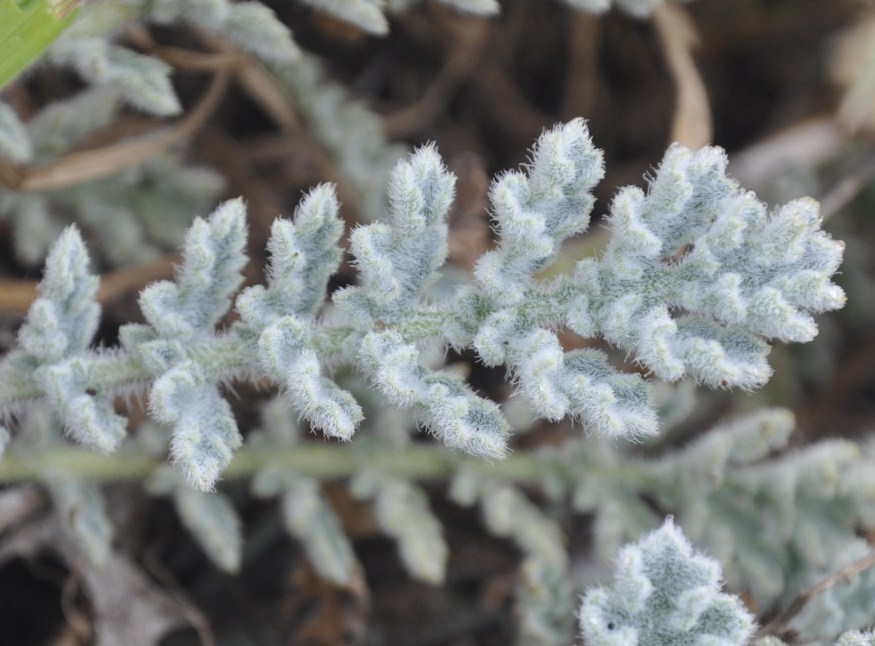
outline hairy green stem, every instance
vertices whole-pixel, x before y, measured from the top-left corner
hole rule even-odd
[[[476,469],[483,469],[487,477],[512,481],[522,484],[540,484],[547,472],[562,472],[562,465],[534,452],[517,452],[502,460],[488,464],[438,446],[415,445],[398,452],[364,454],[350,449],[348,445],[313,443],[308,442],[285,448],[245,447],[235,452],[233,460],[223,474],[230,478],[248,477],[268,466],[291,470],[301,475],[324,480],[343,479],[366,467],[401,477],[423,480],[448,478],[464,464]],[[123,451],[109,456],[83,449],[70,447],[31,452],[9,453],[0,458],[0,484],[40,480],[47,473],[68,475],[76,478],[99,481],[144,479],[165,463],[164,459]],[[641,464],[629,462],[629,468],[619,466],[605,471],[605,477],[630,488],[642,490],[655,486],[660,477],[655,471]]]
[[[187,353],[209,374],[218,379],[229,375],[258,372],[252,341],[233,331],[187,346]],[[97,394],[119,392],[138,384],[147,384],[155,378],[136,356],[124,350],[118,350],[100,354],[91,354],[92,360],[87,387]],[[320,357],[332,360],[333,365],[340,366],[354,363],[358,347],[365,333],[350,326],[321,326],[314,329],[313,345]],[[422,307],[393,326],[411,343],[443,336],[443,329],[456,315],[458,308],[454,302],[439,305]],[[0,371],[0,413],[20,402],[41,399],[44,395],[33,378],[13,369]],[[539,311],[536,301],[545,305],[556,299],[553,293],[557,289],[567,289],[567,285],[557,283],[557,288],[542,290],[531,290],[531,298],[527,299],[526,308],[535,312]],[[557,315],[554,309],[544,306],[539,309],[550,313],[537,322],[540,326],[553,324]]]
[[[459,456],[440,447],[415,446],[401,452],[365,456],[339,444],[302,443],[290,448],[272,449],[243,448],[237,451],[231,463],[224,473],[225,477],[246,477],[269,465],[292,470],[302,475],[320,479],[337,479],[350,476],[366,465],[398,476],[422,479],[442,478],[452,474],[459,466]],[[165,462],[160,458],[122,452],[108,456],[78,448],[54,448],[42,452],[6,454],[0,460],[0,482],[6,483],[37,480],[47,473],[62,473],[78,478],[94,480],[125,480],[145,478]],[[537,480],[541,467],[532,455],[519,453],[489,467],[496,476],[524,482]]]

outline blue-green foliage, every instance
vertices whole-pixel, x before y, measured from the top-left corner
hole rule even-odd
[[[875,632],[870,631],[864,632],[855,631],[844,634],[837,643],[837,646],[873,646],[875,643]]]
[[[633,544],[625,545],[614,563],[612,584],[589,589],[584,596],[579,615],[580,629],[588,646],[658,646],[662,644],[713,646],[787,646],[779,637],[768,634],[751,642],[750,638],[755,628],[754,619],[738,597],[721,592],[721,573],[719,563],[694,550],[678,527],[669,518],[662,526]],[[832,644],[836,646],[871,646],[875,641],[875,632],[848,631],[837,638],[815,637],[816,631],[801,633],[801,643]],[[857,623],[866,623],[870,616]]]
[[[714,386],[755,387],[767,378],[768,338],[807,341],[816,331],[809,314],[842,306],[844,293],[830,282],[843,248],[820,230],[814,201],[796,201],[770,213],[725,175],[725,155],[717,149],[669,149],[647,192],[623,188],[611,207],[612,238],[601,258],[582,260],[572,274],[544,282],[534,275],[554,261],[563,240],[588,228],[593,188],[602,176],[602,157],[580,119],[545,132],[535,147],[525,171],[500,175],[490,191],[500,244],[478,261],[472,283],[434,302],[427,293],[446,257],[446,214],[452,201],[454,180],[433,147],[422,148],[392,171],[387,219],[352,231],[351,248],[361,281],[334,294],[332,315],[319,319],[328,280],[340,261],[338,204],[332,186],[318,186],[300,203],[294,223],[280,220],[271,231],[268,285],[248,288],[235,301],[242,320],[223,332],[216,332],[241,283],[246,235],[244,202],[231,200],[189,229],[176,279],[148,285],[139,298],[147,324],[122,326],[120,348],[99,352],[87,349],[97,324],[96,279],[87,273],[88,256],[75,230],[66,233],[50,256],[40,294],[20,334],[21,348],[0,368],[0,409],[43,396],[62,418],[71,435],[108,452],[124,434],[125,420],[112,410],[113,394],[147,388],[152,417],[172,427],[171,454],[192,484],[209,490],[242,440],[219,386],[224,380],[267,377],[281,388],[293,410],[330,437],[349,439],[364,416],[358,402],[329,376],[325,366],[359,368],[390,403],[413,412],[419,422],[446,444],[480,456],[502,457],[510,430],[496,404],[475,394],[456,374],[427,368],[419,357],[419,343],[439,341],[474,350],[487,365],[507,365],[520,392],[539,416],[555,420],[569,414],[604,436],[633,436],[656,432],[657,419],[644,378],[616,370],[599,349],[564,352],[554,330],[565,324],[584,336],[603,336],[659,375],[672,380],[688,375]]]
[[[580,628],[589,646],[741,646],[753,632],[753,619],[739,599],[721,592],[720,568],[717,562],[695,552],[680,530],[669,520],[663,526],[638,542],[622,549],[614,565],[614,580],[610,586],[590,589],[584,597],[580,613]]]
[[[585,307],[569,313],[569,326],[584,337],[599,334],[629,352],[659,377],[673,381],[688,375],[713,387],[735,386],[748,389],[763,385],[769,376],[764,338],[803,342],[812,340],[817,330],[810,313],[839,308],[844,304],[844,292],[829,281],[839,264],[843,247],[821,232],[817,203],[810,199],[797,200],[772,211],[725,175],[726,157],[721,150],[709,147],[693,153],[676,144],[667,152],[646,193],[636,188],[623,188],[612,202],[609,222],[613,233],[602,258],[579,263],[575,278],[584,285]]]
[[[500,480],[488,472],[469,465],[458,470],[451,484],[450,495],[455,503],[465,506],[479,505],[484,523],[493,534],[513,541],[524,557],[517,592],[518,596],[516,609],[520,633],[517,643],[550,646],[567,643],[572,631],[572,612],[573,598],[572,587],[567,577],[568,559],[564,544],[564,536],[558,523],[540,509],[518,488],[511,482]]]
[[[299,50],[293,42],[289,31],[268,7],[258,2],[230,2],[226,0],[191,0],[183,3],[173,0],[125,0],[86,4],[73,24],[49,47],[47,59],[53,63],[71,67],[89,84],[110,89],[127,102],[146,112],[163,116],[178,114],[182,109],[170,82],[171,66],[158,58],[139,53],[111,42],[113,36],[127,26],[139,21],[161,24],[176,24],[183,22],[229,40],[263,60],[288,63],[296,58]]]
[[[362,417],[361,409],[351,395],[323,376],[313,340],[316,323],[315,316],[324,298],[328,279],[340,263],[341,253],[337,243],[344,230],[338,216],[339,206],[333,188],[323,184],[306,196],[297,210],[294,224],[285,220],[276,220],[268,246],[271,256],[267,287],[255,286],[244,291],[238,299],[237,306],[248,332],[257,337],[257,354],[261,368],[282,386],[291,404],[314,426],[330,436],[345,440],[350,439]]]
[[[426,493],[407,480],[378,472],[371,469],[363,469],[351,481],[351,492],[358,498],[372,501],[376,519],[382,530],[398,542],[401,560],[409,571],[419,579],[434,584],[443,583],[448,553],[448,548],[443,538],[441,525],[429,508]]]
[[[252,492],[258,497],[279,497],[281,515],[287,531],[300,542],[312,565],[321,577],[338,585],[350,585],[355,570],[356,557],[349,539],[346,535],[341,521],[336,514],[318,480],[304,476],[292,469],[277,465],[269,465],[254,474],[251,485]],[[252,445],[272,452],[285,448],[292,448],[301,441],[302,431],[289,414],[288,407],[282,399],[275,398],[261,409],[264,428],[255,430],[250,436]]]
[[[25,126],[19,119],[14,110],[7,104],[0,102],[0,154],[15,163],[28,162],[32,155],[32,146],[27,134]]]
[[[351,233],[350,248],[360,274],[360,286],[346,288],[335,295],[334,302],[349,311],[349,319],[367,329],[377,321],[391,322],[400,320],[435,278],[447,255],[447,231],[446,216],[454,196],[455,177],[447,171],[435,148],[429,145],[416,151],[407,163],[397,165],[390,178],[388,193],[388,212],[385,221],[357,228]]]
[[[203,363],[189,356],[190,347],[199,342],[209,344],[215,327],[230,305],[232,297],[242,281],[241,270],[246,262],[244,247],[246,239],[243,203],[240,199],[224,203],[207,221],[197,218],[186,236],[183,265],[177,270],[176,282],[160,281],[149,286],[140,294],[140,305],[149,326],[132,326],[120,333],[126,345],[154,377],[149,399],[150,412],[158,421],[174,426],[170,452],[175,462],[182,465],[190,481],[201,489],[209,489],[230,461],[233,449],[240,446],[241,439],[229,405],[222,397],[216,385],[216,378]]]
[[[140,295],[139,302],[146,319],[160,337],[168,341],[188,342],[211,332],[229,307],[232,297],[242,282],[241,272],[247,261],[244,251],[246,239],[244,206],[241,199],[227,202],[216,210],[208,221],[198,218],[188,231],[184,246],[184,261],[178,269],[175,281],[160,281],[147,286]]]
[[[88,254],[77,230],[70,226],[54,245],[48,257],[45,275],[38,288],[38,297],[31,306],[27,319],[18,334],[20,350],[11,354],[4,363],[14,371],[19,370],[22,377],[29,377],[55,410],[72,436],[87,446],[108,453],[114,450],[125,435],[126,420],[114,412],[110,397],[88,394],[90,360],[86,351],[99,324],[100,308],[94,299],[99,280],[88,272]]]

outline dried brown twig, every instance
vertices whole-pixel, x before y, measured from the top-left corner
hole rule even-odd
[[[140,289],[152,281],[172,278],[174,262],[178,260],[178,255],[166,256],[148,264],[120,269],[103,275],[97,294],[97,301],[103,304],[111,301],[129,291]],[[0,279],[0,313],[25,314],[36,296],[37,281],[6,279]]]
[[[0,183],[18,191],[37,191],[62,188],[113,174],[124,168],[138,164],[154,154],[177,143],[191,134],[203,124],[218,104],[227,89],[230,75],[229,70],[225,68],[216,72],[208,89],[194,109],[174,126],[159,128],[148,134],[134,139],[126,139],[100,148],[70,153],[40,168],[32,169],[15,167],[0,158]]]
[[[571,17],[570,36],[567,40],[567,48],[569,61],[563,94],[562,117],[566,120],[579,116],[591,116],[595,106],[598,89],[597,67],[600,36],[600,19],[596,16],[576,11]]]
[[[673,4],[662,4],[654,12],[654,22],[676,90],[676,102],[671,130],[670,139],[694,149],[710,144],[713,136],[713,127],[710,106],[706,89],[692,56],[692,51],[700,42],[694,25],[682,8]]]
[[[440,116],[456,93],[481,65],[481,59],[492,31],[490,20],[465,18],[448,24],[446,30],[450,38],[442,68],[419,100],[387,116],[385,120],[385,130],[390,139],[407,137],[424,129]]]
[[[875,550],[872,550],[864,556],[852,562],[799,593],[779,615],[760,629],[757,635],[778,635],[785,629],[791,620],[801,612],[808,602],[839,584],[850,580],[867,570],[875,566]]]

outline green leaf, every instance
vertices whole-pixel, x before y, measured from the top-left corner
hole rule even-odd
[[[103,566],[110,556],[113,533],[113,527],[106,513],[102,494],[97,483],[63,475],[49,478],[46,484],[63,529],[79,548],[91,564],[97,567]]]
[[[239,571],[242,560],[242,541],[241,522],[230,500],[221,493],[205,493],[182,486],[174,490],[174,502],[178,513],[184,525],[192,534],[213,562],[223,570],[233,574]]]
[[[12,162],[21,163],[30,161],[32,154],[32,146],[24,125],[19,119],[14,110],[7,104],[0,102],[0,154],[7,156]]]
[[[0,50],[3,54],[0,58],[0,90],[37,59],[48,46],[72,20],[75,15],[76,0],[57,1],[41,0],[0,0]]]

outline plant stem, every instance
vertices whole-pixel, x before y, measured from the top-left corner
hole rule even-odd
[[[339,479],[351,476],[365,465],[397,476],[420,479],[434,479],[447,477],[457,470],[462,456],[437,446],[412,446],[401,452],[366,456],[339,444],[302,443],[289,448],[244,448],[237,451],[230,465],[224,472],[225,477],[247,477],[269,465],[292,470],[302,475],[320,479]],[[38,480],[48,473],[68,475],[72,477],[98,481],[141,479],[147,477],[165,462],[160,458],[122,452],[108,456],[78,448],[54,448],[42,452],[22,453],[10,453],[0,458],[0,483],[7,483]],[[501,461],[488,465],[490,475],[520,482],[537,482],[543,466],[532,454],[521,452]]]
[[[223,335],[196,342],[187,347],[187,353],[215,379],[236,375],[260,372],[251,338],[245,338],[233,329]],[[119,349],[111,352],[87,354],[91,360],[87,387],[100,395],[117,393],[138,384],[146,385],[154,379],[138,357],[130,352]],[[364,332],[349,326],[320,326],[314,328],[313,345],[320,357],[331,360],[335,366],[346,365],[355,358]],[[443,336],[443,329],[456,315],[457,305],[451,301],[439,306],[421,307],[402,320],[395,322],[394,327],[399,330],[409,343]],[[0,367],[0,413],[24,401],[41,399],[43,394],[33,376],[7,366],[5,370]],[[531,290],[522,312],[530,318],[532,325],[551,326],[563,315],[555,307],[555,291],[568,288],[568,284],[557,282],[552,289]]]

